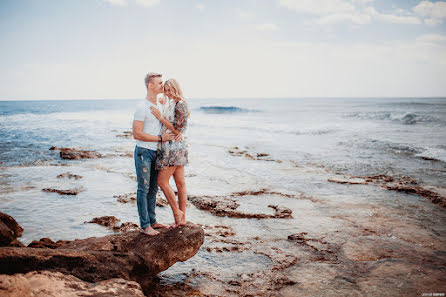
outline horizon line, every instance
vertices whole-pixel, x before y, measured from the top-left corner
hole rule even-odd
[[[189,100],[209,100],[218,99],[248,99],[252,100],[257,99],[446,99],[446,95],[442,96],[313,96],[291,97],[196,97],[186,98]],[[124,100],[139,100],[143,98],[100,98],[102,99],[94,98],[79,98],[77,99],[0,99],[1,102],[29,101],[96,101],[94,100],[100,101],[113,100],[111,101]]]

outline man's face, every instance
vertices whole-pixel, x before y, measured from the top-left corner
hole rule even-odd
[[[163,89],[163,85],[162,78],[160,77],[155,77],[149,85],[153,92],[157,94],[162,93]]]

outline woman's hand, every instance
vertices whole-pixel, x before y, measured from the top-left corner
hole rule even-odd
[[[183,137],[182,133],[178,133],[175,137],[175,139],[174,140],[178,142],[182,142],[183,141]]]
[[[176,136],[174,133],[170,132],[164,131],[161,136],[162,142],[174,140]]]
[[[150,108],[152,113],[157,119],[161,121],[163,118],[163,117],[160,111],[156,108],[152,106]]]

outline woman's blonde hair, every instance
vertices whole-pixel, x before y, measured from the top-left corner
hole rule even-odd
[[[170,79],[165,82],[164,87],[167,85],[170,89],[173,97],[175,98],[179,98],[181,100],[186,103],[187,110],[188,114],[188,118],[190,115],[190,113],[187,101],[185,99],[180,86],[177,80],[175,79]]]

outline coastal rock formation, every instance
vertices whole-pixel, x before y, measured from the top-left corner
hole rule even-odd
[[[94,219],[90,221],[84,223],[95,223],[106,227],[116,232],[123,232],[136,231],[140,230],[139,226],[131,222],[125,222],[118,226],[118,223],[120,220],[113,216],[105,216],[101,217],[95,218]]]
[[[67,178],[71,179],[73,178],[77,180],[82,178],[82,176],[70,173],[71,172],[65,172],[67,173],[60,174],[56,177],[59,178]]]
[[[34,271],[26,274],[0,275],[0,296],[19,297],[27,296],[44,297],[50,296],[69,297],[77,296],[92,297],[96,296],[119,297],[131,296],[140,297],[145,296],[140,286],[137,282],[120,279],[115,279],[105,280],[94,284],[83,281],[71,275],[66,275],[59,272],[41,271]]]
[[[282,161],[271,158],[269,154],[265,153],[258,153],[252,152],[254,153],[249,153],[247,149],[243,150],[238,147],[233,147],[228,150],[228,152],[233,156],[241,156],[245,158],[250,160],[254,160],[271,161],[279,163],[282,163]]]
[[[74,160],[81,159],[95,159],[103,157],[101,154],[94,151],[83,150],[79,150],[74,148],[58,148],[53,146],[49,149],[52,150],[59,150],[60,152],[60,157],[64,159]]]
[[[0,212],[0,246],[12,246],[21,247],[24,245],[16,239],[21,236],[24,229],[16,222],[14,218],[4,213]]]
[[[285,196],[291,198],[292,195],[270,191],[267,189],[262,189],[257,191],[249,191],[237,192],[223,196],[197,196],[189,195],[188,198],[194,205],[196,207],[202,210],[207,211],[217,216],[225,216],[233,218],[248,218],[257,219],[280,218],[292,218],[292,210],[286,207],[274,205],[267,205],[274,210],[274,214],[252,213],[247,213],[236,210],[240,205],[235,198],[245,196],[256,196],[269,194]]]
[[[45,188],[41,190],[45,192],[51,192],[56,193],[60,195],[76,195],[80,192],[84,190],[80,188],[79,188],[63,190],[62,189],[46,188]]]
[[[47,248],[54,249],[59,247],[66,243],[70,242],[71,241],[59,240],[56,242],[55,242],[49,238],[41,238],[39,241],[35,240],[30,243],[27,247],[32,248]]]
[[[135,231],[96,238],[89,238],[71,241],[55,249],[41,248],[6,247],[0,248],[0,274],[25,273],[38,270],[47,270],[61,272],[65,274],[71,274],[85,281],[94,282],[115,278],[120,278],[137,281],[144,286],[153,277],[158,273],[168,268],[178,261],[185,261],[196,254],[204,241],[204,232],[201,226],[188,222],[185,226],[169,229],[160,229],[160,234],[156,236],[148,236],[141,232]]]
[[[417,181],[412,178],[407,176],[397,177],[393,177],[388,175],[380,174],[381,175],[367,176],[346,176],[346,178],[340,180],[328,179],[329,182],[343,184],[354,184],[352,185],[361,184],[365,185],[368,184],[374,184],[380,186],[384,189],[389,190],[407,193],[408,194],[416,194],[420,196],[428,199],[434,204],[436,204],[446,209],[446,197],[442,196],[439,194],[430,190],[426,189],[419,185]]]

